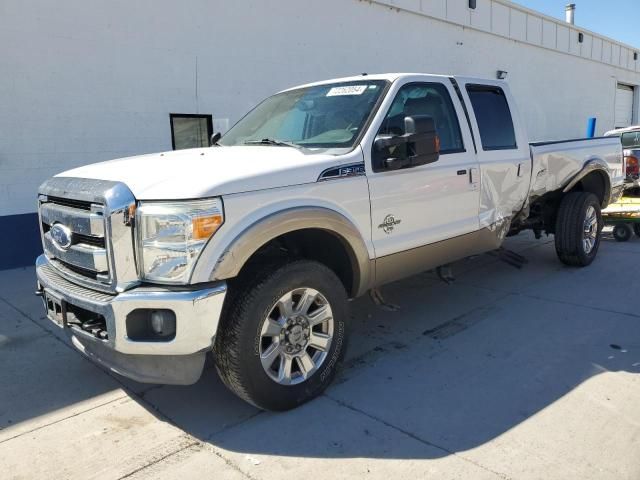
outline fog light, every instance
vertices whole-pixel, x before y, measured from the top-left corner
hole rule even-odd
[[[127,315],[126,322],[127,336],[129,340],[136,341],[154,341],[163,342],[170,341],[176,337],[176,315],[172,310],[164,309],[136,309]]]
[[[171,335],[175,333],[175,316],[172,311],[164,310],[155,310],[151,312],[151,326],[154,333],[160,336],[164,336]]]

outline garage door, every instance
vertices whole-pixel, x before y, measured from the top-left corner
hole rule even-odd
[[[623,128],[632,125],[633,119],[633,110],[634,90],[632,86],[622,84],[618,84],[617,89],[615,103],[615,128]]]

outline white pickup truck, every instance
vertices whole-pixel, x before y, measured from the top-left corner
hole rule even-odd
[[[290,409],[318,395],[330,383],[346,347],[349,323],[347,301],[373,288],[466,257],[499,248],[505,237],[526,230],[554,235],[558,259],[570,266],[587,266],[597,254],[603,224],[600,211],[621,194],[624,177],[621,145],[618,137],[530,144],[507,83],[499,81],[419,74],[383,74],[330,80],[285,90],[263,101],[209,148],[144,155],[80,167],[48,179],[39,189],[39,214],[44,252],[37,260],[38,294],[43,297],[48,317],[67,331],[75,346],[91,358],[119,374],[144,382],[191,384],[201,376],[206,355],[212,351],[219,374],[228,387],[245,400],[265,410]]]

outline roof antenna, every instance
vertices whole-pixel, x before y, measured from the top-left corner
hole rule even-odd
[[[365,76],[369,75],[368,74],[367,72],[364,72],[360,75]]]

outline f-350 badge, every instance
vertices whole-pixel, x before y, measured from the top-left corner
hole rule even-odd
[[[401,223],[401,219],[397,219],[391,214],[387,214],[389,215],[386,215],[383,221],[378,227],[379,228],[383,229],[383,230],[386,234],[390,234],[394,229],[395,226]]]

